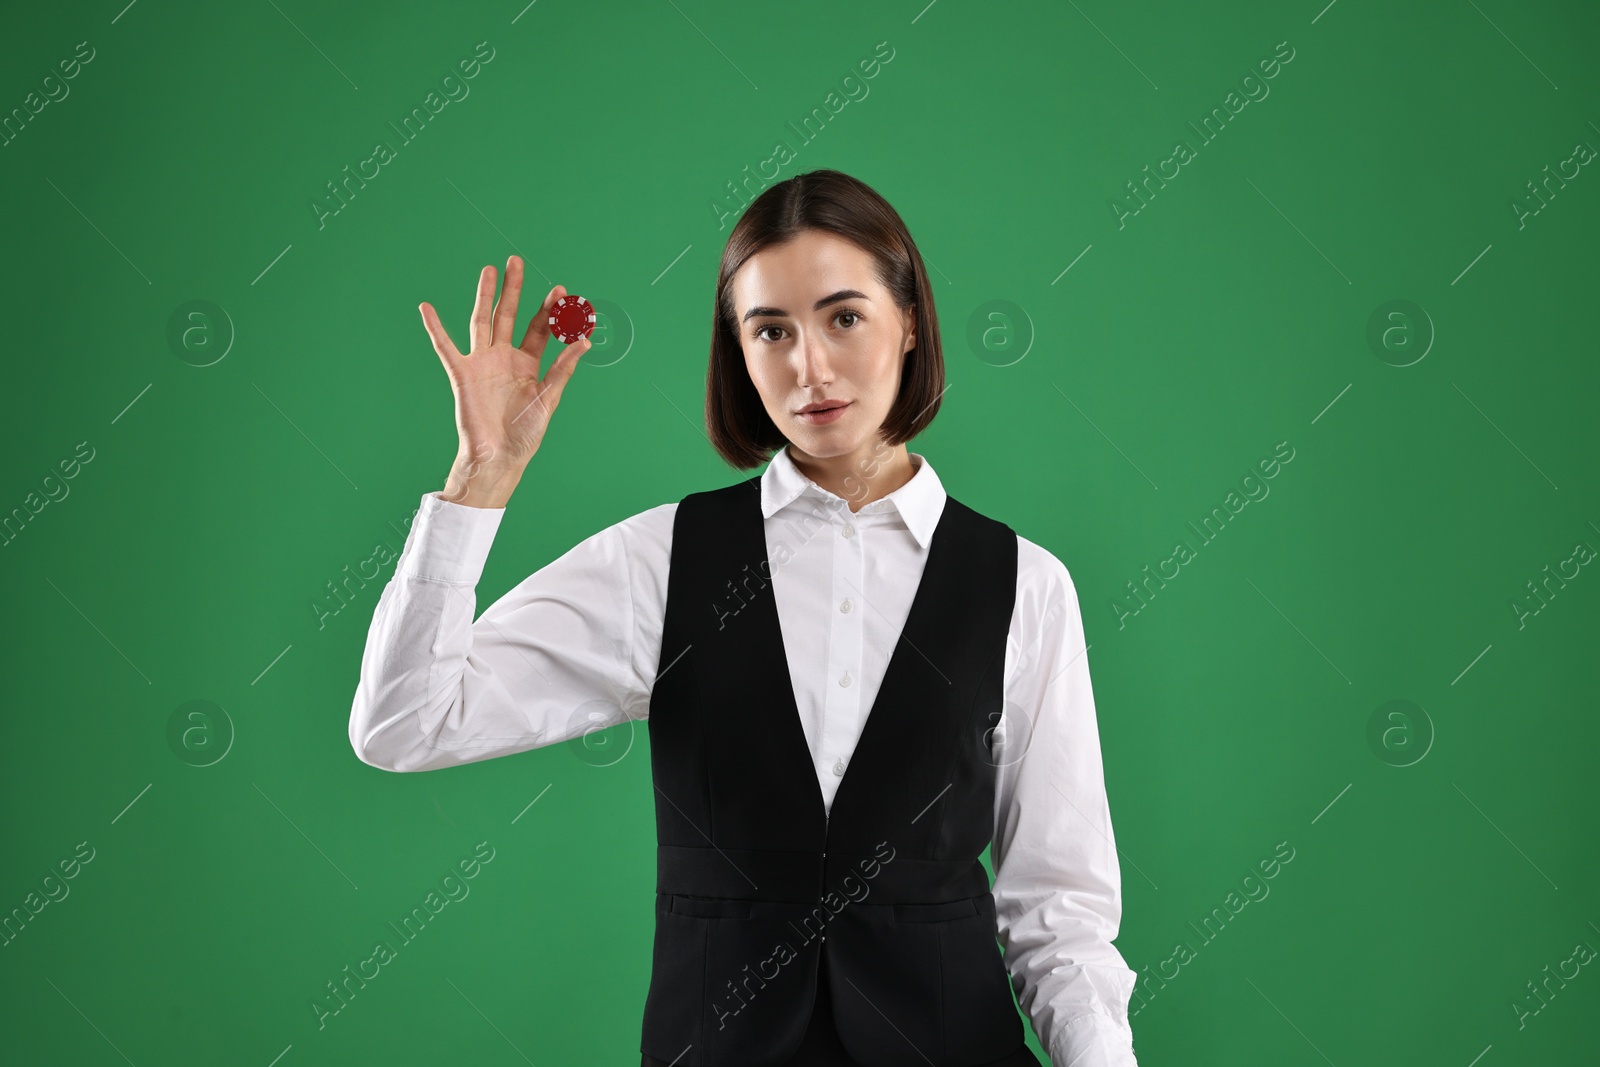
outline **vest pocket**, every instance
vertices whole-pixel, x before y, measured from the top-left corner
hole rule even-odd
[[[967,1062],[984,1062],[1001,1056],[1021,1045],[1025,1040],[1000,946],[992,895],[972,899],[973,909],[967,916],[952,919],[935,928],[938,933],[942,1003],[953,1013],[945,1019],[945,1055]]]
[[[978,914],[977,897],[955,901],[933,904],[894,904],[893,918],[897,922],[939,922],[968,917]]]
[[[749,919],[752,913],[752,901],[727,898],[710,898],[671,894],[666,897],[670,913],[703,918],[728,919]]]
[[[677,1065],[743,1065],[784,1062],[771,1058],[782,1050],[799,1048],[813,1005],[821,941],[804,926],[812,909],[804,904],[658,893],[652,976],[645,1009],[642,1052],[668,1062],[692,1045]]]
[[[688,1046],[694,1046],[693,1053],[682,1062],[702,1063],[707,1008],[703,986],[708,953],[709,923],[671,913],[672,899],[658,896],[652,959],[652,975],[646,998],[643,1021],[644,1053],[670,1062]]]

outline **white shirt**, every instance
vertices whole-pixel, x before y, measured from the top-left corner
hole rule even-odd
[[[631,719],[646,719],[661,648],[676,501],[644,511],[596,533],[523,580],[474,620],[475,590],[504,510],[468,507],[425,494],[370,626],[349,724],[350,741],[362,762],[396,772],[443,768],[552,745]],[[1136,1067],[1126,1009],[1137,977],[1113,944],[1122,918],[1120,870],[1109,813],[1079,602],[1067,568],[1049,551],[1018,535],[1017,589],[1006,649],[1004,716],[992,740],[997,783],[991,855],[999,941],[1021,1007],[1056,1067]],[[759,482],[772,584],[800,716],[825,802],[830,808],[909,611],[947,495],[925,456],[909,452],[916,473],[903,487],[857,511],[798,471],[785,448],[776,453]]]

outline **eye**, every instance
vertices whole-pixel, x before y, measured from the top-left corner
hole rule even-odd
[[[777,342],[780,338],[766,336],[766,331],[771,330],[783,331],[784,327],[770,323],[755,327],[752,336],[756,339],[770,344]],[[838,322],[841,316],[849,316],[849,322],[843,325],[845,329],[853,329],[864,317],[859,312],[849,308],[841,308],[834,314],[833,321]]]

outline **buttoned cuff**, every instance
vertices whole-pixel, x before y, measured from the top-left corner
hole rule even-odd
[[[1052,1067],[1137,1067],[1132,1045],[1131,1030],[1107,1015],[1091,1012],[1073,1017],[1057,1034],[1051,1049]]]
[[[476,585],[481,576],[494,538],[505,512],[505,508],[478,508],[445,501],[435,491],[424,494],[410,530],[396,570],[401,574],[454,584]]]

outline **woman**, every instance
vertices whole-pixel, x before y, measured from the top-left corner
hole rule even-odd
[[[473,621],[474,589],[505,506],[540,443],[588,340],[569,345],[539,379],[556,285],[513,347],[523,263],[512,256],[496,308],[493,266],[480,274],[468,355],[459,354],[428,303],[420,311],[455,393],[460,450],[443,492],[426,495],[373,618],[350,722],[350,741],[363,762],[397,772],[440,768],[549,745],[631,718],[649,718],[658,843],[653,972],[642,1025],[642,1066],[1032,1065],[1013,991],[1057,1067],[1133,1067],[1127,1006],[1135,978],[1112,943],[1120,921],[1120,885],[1076,594],[1066,569],[1051,553],[947,496],[927,459],[905,447],[937,414],[945,379],[933,297],[920,255],[897,212],[866,184],[824,169],[775,184],[752,203],[730,234],[717,283],[706,406],[709,441],[738,470],[770,460],[764,474],[645,511],[596,534],[527,578]],[[994,840],[993,889],[978,856]]]

